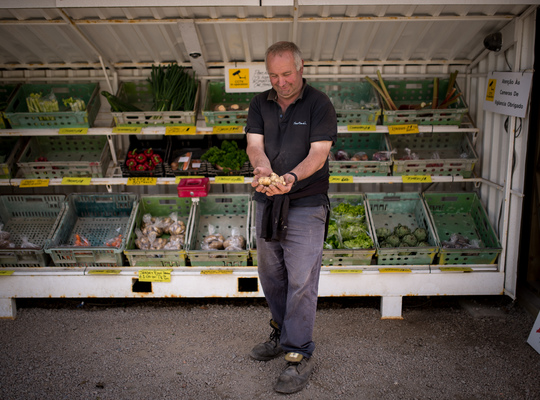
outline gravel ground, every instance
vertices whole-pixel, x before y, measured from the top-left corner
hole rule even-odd
[[[281,357],[268,362],[252,361],[247,354],[255,343],[268,339],[269,312],[263,299],[113,300],[28,300],[18,300],[17,320],[0,320],[0,331],[2,354],[0,361],[0,399],[131,399],[272,399],[285,397],[274,392],[272,386],[285,364]],[[540,399],[540,355],[526,342],[535,318],[505,296],[467,297],[403,298],[403,320],[380,320],[378,298],[320,299],[315,331],[316,351],[314,358],[316,365],[309,384],[301,393],[285,396],[295,399]]]

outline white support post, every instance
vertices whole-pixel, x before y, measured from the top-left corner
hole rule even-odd
[[[16,317],[16,302],[14,298],[0,298],[0,319],[15,319]]]
[[[381,319],[403,319],[402,314],[402,296],[381,296],[381,306],[380,308],[381,312]]]

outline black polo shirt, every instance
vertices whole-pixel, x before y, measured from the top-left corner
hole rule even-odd
[[[337,137],[337,122],[335,109],[327,95],[307,84],[305,80],[299,97],[289,106],[284,114],[277,100],[277,93],[273,88],[257,95],[252,99],[249,109],[246,127],[246,133],[264,135],[265,152],[271,164],[273,171],[280,176],[292,170],[307,157],[312,142],[321,141],[330,141],[334,143]],[[291,193],[306,187],[316,182],[329,179],[329,165],[327,159],[324,166],[309,177],[301,181],[292,189]],[[327,203],[326,196],[316,195],[291,201],[291,206],[309,206]],[[256,191],[254,199],[264,201],[266,195]],[[321,202],[324,197],[325,202]]]

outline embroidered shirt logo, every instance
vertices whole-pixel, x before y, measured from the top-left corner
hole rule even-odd
[[[293,125],[307,125],[307,122],[306,121],[300,122],[301,121],[297,121],[293,122]]]

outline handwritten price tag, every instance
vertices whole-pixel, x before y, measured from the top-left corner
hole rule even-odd
[[[402,176],[402,182],[405,183],[431,183],[432,179],[430,175],[410,175],[408,176]]]
[[[60,128],[59,130],[59,134],[64,135],[84,135],[88,133],[88,128]]]
[[[244,183],[245,181],[244,177],[242,176],[216,176],[215,179],[215,183]]]
[[[345,269],[333,269],[335,270],[330,270],[330,273],[363,273],[363,270]]]
[[[90,185],[92,178],[90,177],[64,177],[62,180],[61,184],[64,185]]]
[[[119,134],[136,134],[141,133],[142,129],[142,127],[115,127],[112,129],[112,133]]]
[[[417,124],[410,124],[406,125],[398,125],[388,126],[388,130],[390,135],[399,134],[414,134],[419,133],[419,129]]]
[[[19,187],[23,188],[38,187],[48,187],[49,185],[49,179],[28,179],[24,180],[21,180]]]
[[[107,270],[91,270],[90,269],[89,274],[94,275],[116,275],[120,274],[120,270],[113,270],[109,269]]]
[[[196,134],[196,127],[194,126],[167,126],[165,131],[165,135],[175,135],[192,134]]]
[[[353,176],[330,176],[329,181],[331,183],[353,183]]]
[[[472,272],[473,270],[472,268],[468,267],[440,267],[440,270],[444,272]]]
[[[157,178],[153,177],[130,177],[132,178],[128,178],[127,185],[156,185],[157,183]]]
[[[138,273],[139,277],[139,281],[144,282],[171,282],[171,274],[170,276],[172,270],[140,270]]]
[[[15,272],[12,270],[4,270],[0,271],[0,276],[10,276]]]
[[[347,125],[347,130],[350,131],[376,131],[376,125]]]
[[[233,272],[233,270],[227,269],[211,269],[207,270],[203,270],[199,273],[201,273],[201,275],[222,274],[232,274]]]
[[[412,271],[411,269],[405,268],[379,268],[379,272],[382,273],[411,273]]]
[[[244,126],[214,126],[213,129],[213,133],[216,134],[235,133],[243,133],[244,128],[242,127]]]

